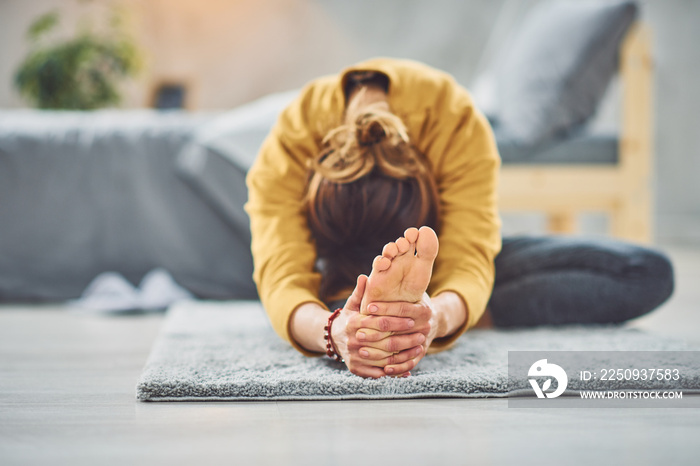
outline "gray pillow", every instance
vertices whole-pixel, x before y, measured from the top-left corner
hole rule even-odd
[[[499,128],[499,132],[512,142],[526,146],[538,146],[570,131],[588,120],[593,114],[617,68],[619,47],[626,33],[637,17],[638,9],[636,2],[547,1],[537,5],[525,16],[509,42],[510,46],[497,55],[490,70],[485,73],[489,97],[475,95],[476,101],[489,101],[482,109]]]
[[[276,121],[279,114],[298,94],[298,90],[269,95],[225,113],[199,128],[191,142],[182,148],[177,157],[177,175],[186,182],[228,225],[245,246],[239,253],[246,258],[239,262],[252,270],[252,261],[250,257],[250,238],[249,219],[243,208],[247,198],[245,179],[247,172],[254,161],[262,143]]]

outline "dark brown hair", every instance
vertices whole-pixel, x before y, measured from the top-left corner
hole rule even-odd
[[[316,242],[319,269],[322,274],[320,296],[326,303],[345,288],[352,289],[359,274],[370,272],[373,258],[380,253],[384,244],[398,239],[408,227],[427,225],[437,230],[438,216],[438,195],[435,182],[426,159],[411,143],[402,120],[381,104],[374,104],[358,109],[349,108],[346,123],[330,131],[324,139],[321,152],[310,164],[306,205],[309,226]]]

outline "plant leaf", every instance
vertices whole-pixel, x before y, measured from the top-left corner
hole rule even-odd
[[[57,11],[52,11],[41,16],[31,23],[27,32],[28,39],[35,42],[43,35],[51,30],[58,24],[59,18]]]

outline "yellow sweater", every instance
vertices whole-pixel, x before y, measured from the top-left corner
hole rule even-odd
[[[441,214],[439,229],[440,248],[428,292],[431,297],[449,289],[461,296],[467,305],[468,317],[464,326],[450,337],[434,341],[431,348],[444,349],[480,318],[486,307],[494,281],[493,259],[501,249],[500,222],[497,209],[497,181],[500,159],[491,129],[485,118],[473,105],[470,95],[450,75],[414,61],[378,58],[352,66],[339,74],[320,78],[309,83],[300,94],[283,112],[262,146],[258,157],[247,177],[249,196],[246,208],[251,220],[254,277],[262,303],[276,332],[304,354],[312,355],[291,339],[289,325],[291,314],[301,304],[315,302],[325,307],[318,297],[320,276],[314,269],[316,250],[307,222],[303,205],[308,160],[316,156],[326,132],[341,123],[345,105],[344,87],[346,75],[352,71],[371,70],[383,73],[389,77],[388,101],[392,111],[403,119],[413,143],[427,156],[438,186]]]

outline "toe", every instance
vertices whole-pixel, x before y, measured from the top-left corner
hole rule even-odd
[[[399,249],[396,243],[392,242],[390,242],[385,245],[382,252],[382,256],[389,259],[393,259],[399,253]]]
[[[416,254],[418,258],[433,261],[437,256],[439,245],[438,239],[436,233],[431,228],[424,226],[420,229],[416,244]]]
[[[404,233],[404,237],[412,244],[414,244],[417,240],[419,236],[419,231],[416,227],[412,227],[407,229]]]
[[[391,260],[383,256],[376,256],[373,262],[372,269],[380,272],[386,270],[390,267],[391,263]]]
[[[398,249],[398,254],[405,254],[410,249],[411,245],[407,239],[403,237],[402,237],[398,239],[395,243]]]

